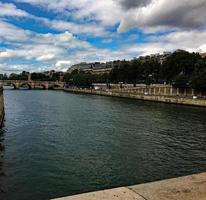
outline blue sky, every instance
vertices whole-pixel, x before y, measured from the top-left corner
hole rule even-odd
[[[0,73],[4,73],[19,72],[23,70],[30,71],[41,71],[53,69],[66,71],[71,65],[81,62],[91,62],[98,61],[102,62],[120,59],[129,59],[143,55],[158,53],[162,53],[165,51],[173,51],[180,48],[190,51],[206,52],[206,0],[200,0],[193,1],[189,0],[170,0],[170,7],[167,0],[62,0],[0,0]]]

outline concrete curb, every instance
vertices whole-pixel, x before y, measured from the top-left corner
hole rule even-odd
[[[206,173],[199,174],[193,175],[166,180],[143,184],[127,187],[122,187],[114,189],[100,191],[71,196],[69,197],[64,197],[55,200],[206,200]]]

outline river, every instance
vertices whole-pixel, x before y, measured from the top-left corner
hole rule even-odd
[[[109,97],[71,94],[60,91],[32,90],[4,90],[6,116],[3,129],[0,134],[1,151],[0,156],[0,200],[24,200],[47,199],[75,194],[84,192],[136,184],[195,173],[206,171],[206,108],[156,103]]]

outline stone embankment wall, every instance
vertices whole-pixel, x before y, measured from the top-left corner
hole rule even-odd
[[[169,103],[178,104],[189,105],[198,106],[202,106],[206,107],[206,99],[203,98],[193,99],[192,96],[183,96],[171,95],[163,94],[165,95],[159,94],[154,94],[146,93],[146,92],[141,94],[134,92],[129,91],[131,90],[117,89],[99,90],[91,89],[87,89],[71,88],[67,88],[63,91],[78,93],[82,93],[98,95],[109,96],[116,97],[129,98],[134,99],[151,101],[158,102]]]
[[[4,100],[3,93],[3,89],[4,88],[0,87],[0,127],[2,125],[4,118]]]
[[[117,91],[125,92],[135,94],[139,94],[144,95],[146,94],[151,95],[170,96],[190,97],[196,96],[203,97],[204,95],[199,92],[196,91],[191,88],[182,89],[176,88],[175,89],[172,85],[160,84],[154,84],[148,85],[142,84],[138,84],[134,86],[134,84],[93,84],[93,87],[99,90],[107,91],[109,88],[111,92],[112,91],[116,92]]]

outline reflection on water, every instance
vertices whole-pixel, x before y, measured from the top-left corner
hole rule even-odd
[[[47,199],[90,191],[135,184],[151,181],[206,171],[206,109],[202,108],[163,104],[107,97],[71,94],[58,91],[14,90],[5,90],[5,126],[1,135],[2,140],[1,165],[0,186],[5,193],[1,193],[0,199],[17,200]]]

